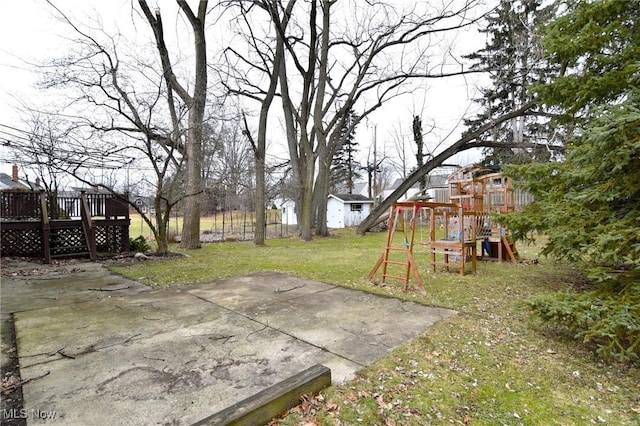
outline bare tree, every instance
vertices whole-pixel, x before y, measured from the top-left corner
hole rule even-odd
[[[444,62],[430,63],[430,53],[437,35],[471,25],[475,20],[468,17],[478,0],[467,0],[441,10],[425,7],[406,10],[378,1],[363,6],[355,1],[342,3],[326,0],[299,2],[295,0],[230,0],[222,3],[237,10],[238,35],[244,43],[234,43],[226,50],[227,68],[221,71],[228,83],[228,91],[259,102],[257,138],[247,122],[245,134],[254,147],[257,168],[256,179],[260,181],[262,174],[261,160],[263,144],[260,139],[265,133],[269,109],[275,97],[280,97],[293,180],[298,188],[297,207],[300,236],[306,240],[312,237],[312,228],[316,225],[316,234],[327,235],[326,208],[332,158],[350,132],[345,130],[345,124],[353,126],[391,99],[413,90],[410,82],[425,78],[439,78],[466,72],[457,64],[455,69],[447,69]],[[359,121],[348,121],[348,114],[353,109],[358,116]]]
[[[243,115],[244,124],[243,133],[251,144],[254,156],[256,187],[256,229],[253,244],[260,246],[265,245],[266,219],[265,215],[266,201],[266,148],[269,111],[276,95],[279,74],[284,60],[284,39],[279,36],[271,37],[269,28],[277,33],[286,30],[291,12],[297,0],[289,0],[285,7],[280,2],[272,0],[257,1],[237,0],[230,0],[223,3],[230,8],[235,8],[238,12],[235,20],[237,33],[246,44],[247,50],[243,51],[239,48],[230,45],[225,51],[228,68],[222,72],[228,93],[259,103],[257,138],[248,123],[246,111]],[[266,15],[267,21],[272,23],[265,33],[258,33],[253,22],[262,18],[258,13]],[[260,84],[261,79],[265,82],[264,86]],[[250,78],[255,75],[255,80]]]
[[[60,142],[68,136],[72,129],[65,129],[60,118],[27,109],[24,113],[26,117],[23,121],[28,131],[7,125],[0,125],[0,133],[6,141],[4,145],[10,148],[9,154],[13,162],[27,165],[35,172],[36,176],[33,180],[28,177],[25,178],[31,183],[36,183],[49,194],[55,194],[63,187],[67,179],[64,173],[57,169],[55,165],[60,153]]]
[[[214,131],[210,129],[208,139],[214,139],[216,147],[206,163],[207,176],[206,183],[207,188],[214,188],[218,194],[230,195],[236,199],[253,197],[255,188],[254,161],[252,148],[243,133],[240,122],[225,121]],[[254,200],[245,200],[244,205],[248,206],[252,205]]]
[[[367,174],[368,192],[368,197],[372,198],[381,192],[382,190],[379,177],[384,168],[383,163],[388,159],[384,153],[379,153],[377,139],[377,127],[374,126],[373,139],[372,143],[368,149],[366,163],[363,167]]]
[[[159,8],[152,14],[145,0],[139,0],[139,4],[147,20],[153,31],[157,46],[157,50],[161,61],[163,74],[167,89],[167,104],[175,132],[174,139],[178,136],[179,127],[178,116],[174,100],[174,93],[182,99],[188,111],[188,122],[185,155],[187,161],[186,176],[186,189],[189,199],[185,207],[181,247],[191,249],[200,247],[200,195],[202,191],[202,164],[203,152],[202,148],[203,128],[207,91],[207,64],[205,28],[208,0],[199,0],[196,15],[185,0],[176,0],[182,12],[187,19],[192,29],[194,44],[195,59],[193,88],[191,94],[187,89],[187,85],[179,82],[173,70],[172,64],[164,37],[164,29]]]
[[[474,22],[466,16],[475,5],[475,1],[463,2],[459,7],[442,10],[418,10],[416,5],[409,11],[381,2],[372,2],[363,7],[353,2],[338,5],[335,1],[312,0],[293,10],[299,18],[285,31],[281,22],[276,23],[279,29],[278,34],[284,41],[287,54],[287,66],[280,67],[280,86],[285,124],[293,175],[301,190],[298,202],[298,212],[301,238],[311,239],[313,224],[318,235],[327,235],[326,220],[326,206],[332,156],[343,142],[343,129],[350,110],[354,109],[361,121],[394,97],[402,95],[411,89],[412,81],[425,78],[438,78],[465,73],[463,69],[444,71],[442,61],[436,65],[429,63],[430,38],[440,33],[461,28]],[[347,16],[348,21],[337,22],[339,16]]]
[[[193,159],[199,169],[200,138],[202,126],[200,109],[204,98],[198,90],[206,86],[206,77],[196,75],[195,95],[180,103],[173,97],[174,91],[186,95],[171,70],[162,36],[162,25],[159,12],[146,18],[157,33],[161,65],[146,56],[147,50],[138,45],[132,47],[120,35],[110,36],[98,27],[80,26],[52,3],[48,2],[59,18],[73,30],[77,36],[66,56],[46,65],[43,70],[43,88],[63,88],[71,101],[51,114],[64,118],[72,132],[67,132],[63,140],[58,140],[55,156],[50,162],[56,170],[65,171],[87,185],[101,186],[117,194],[114,185],[96,181],[91,171],[114,169],[143,169],[144,173],[139,173],[147,178],[152,170],[151,183],[154,189],[154,202],[155,214],[153,219],[134,204],[154,233],[158,252],[168,251],[167,227],[171,210],[186,194],[178,194],[180,172],[185,158]],[[201,46],[206,1],[199,3],[198,17],[194,15],[184,1],[177,2],[196,32],[197,46]],[[141,8],[150,14],[145,1],[139,0]],[[204,60],[198,48],[196,63]],[[192,228],[199,234],[199,219]],[[16,148],[23,151],[30,149],[24,145]],[[188,115],[188,125],[184,127],[185,115]],[[185,196],[196,194],[193,188]],[[44,150],[45,144],[36,149]],[[188,246],[197,246],[193,241]]]
[[[395,155],[389,160],[389,164],[400,178],[405,179],[410,170],[409,149],[406,143],[408,137],[406,133],[403,132],[402,124],[398,124],[390,135],[391,142],[393,143],[392,149]]]
[[[488,28],[482,31],[491,34],[487,47],[466,57],[479,61],[471,67],[478,70],[483,69],[489,72],[494,87],[483,90],[483,97],[478,100],[486,109],[476,117],[464,121],[471,128],[459,140],[419,167],[381,204],[358,226],[358,233],[365,233],[401,194],[433,169],[441,165],[450,156],[474,147],[481,147],[493,155],[484,161],[496,163],[504,161],[544,159],[562,154],[563,148],[555,139],[555,133],[549,132],[549,127],[539,120],[542,116],[546,121],[551,115],[542,105],[538,105],[535,94],[528,90],[532,82],[547,81],[550,75],[563,74],[565,66],[553,66],[546,63],[536,31],[557,9],[558,3],[552,2],[544,6],[538,0],[517,2],[504,0],[487,16]],[[524,154],[518,159],[513,151]]]

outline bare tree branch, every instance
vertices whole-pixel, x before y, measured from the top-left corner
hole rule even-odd
[[[449,158],[458,153],[472,148],[483,147],[485,143],[489,144],[493,143],[479,139],[483,134],[506,121],[524,114],[538,103],[534,99],[516,110],[512,111],[497,118],[473,131],[468,133],[428,161],[422,166],[413,171],[386,199],[381,202],[357,228],[357,234],[365,234],[370,228],[376,224],[378,218],[388,210],[392,203],[396,201],[414,185],[420,178],[441,165]]]

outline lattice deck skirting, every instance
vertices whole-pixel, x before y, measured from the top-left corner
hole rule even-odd
[[[29,257],[43,257],[42,223],[34,221],[2,221],[0,256]],[[49,243],[52,256],[69,256],[86,254],[88,250],[84,233],[81,222],[76,220],[56,220],[50,222]],[[129,250],[129,219],[120,219],[118,220],[93,220],[97,252],[104,253],[119,253]]]
[[[99,224],[99,221],[96,221],[95,232],[96,247],[98,252],[109,253],[118,253],[129,250],[129,223],[117,225],[118,224]],[[104,221],[108,223],[112,221]]]
[[[43,247],[40,229],[12,229],[7,227],[2,223],[0,254],[2,256],[31,257],[43,257]]]

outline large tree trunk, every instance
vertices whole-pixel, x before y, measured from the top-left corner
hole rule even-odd
[[[320,161],[318,173],[316,180],[314,199],[314,203],[317,214],[316,215],[316,235],[325,237],[329,236],[329,232],[327,224],[327,201],[329,193],[330,169],[330,164],[327,168],[326,162]]]
[[[295,210],[297,218],[297,227],[298,235],[301,235],[301,216],[302,208],[303,166],[303,162],[299,153],[299,148],[295,123],[292,112],[294,108],[291,99],[288,94],[289,93],[286,69],[284,62],[279,67],[279,79],[281,87],[282,96],[281,101],[284,114],[285,131],[290,158],[292,181],[296,184],[297,192],[295,195]]]
[[[317,91],[313,113],[314,123],[313,130],[315,134],[317,142],[318,174],[315,187],[315,199],[316,199],[314,212],[316,212],[316,235],[323,236],[328,236],[328,230],[326,220],[326,213],[328,185],[330,168],[332,160],[331,151],[328,145],[326,124],[324,122],[325,97],[328,80],[328,58],[330,26],[330,8],[331,2],[321,2],[322,16],[322,28],[319,58]]]
[[[204,26],[206,14],[207,1],[199,1],[198,13],[196,17],[190,8],[184,0],[178,0],[178,4],[188,19],[192,27],[194,36],[195,64],[195,81],[192,97],[185,93],[181,96],[185,102],[189,106],[187,158],[187,193],[191,195],[186,202],[181,243],[181,247],[188,249],[200,248],[200,219],[201,213],[200,209],[202,189],[202,160],[203,156],[202,147],[203,124],[206,101],[207,87],[207,70],[206,43],[204,31]]]
[[[317,212],[316,227],[316,235],[325,237],[329,236],[329,230],[327,224],[327,208],[331,176],[331,166],[335,153],[340,147],[345,140],[339,136],[340,130],[334,130],[334,134],[328,139],[331,141],[329,146],[323,145],[319,148],[319,167],[314,197]],[[341,128],[343,124],[337,127]]]
[[[301,205],[301,211],[299,216],[300,230],[300,238],[306,241],[310,241],[312,238],[313,213],[313,196],[314,188],[315,166],[315,162],[313,157],[313,153],[307,154],[310,159],[306,161],[304,178],[302,190]]]
[[[317,29],[316,20],[318,0],[311,0],[309,16],[310,34],[310,39],[308,43],[310,47],[306,70],[300,66],[298,70],[303,74],[302,101],[299,108],[293,106],[290,96],[286,65],[280,66],[279,80],[281,88],[282,103],[294,180],[299,184],[299,196],[296,202],[299,232],[300,237],[307,241],[312,239],[312,231],[314,211],[313,195],[314,189],[316,153],[314,149],[314,129],[309,130],[307,126],[312,118],[311,107],[314,98],[312,93],[317,93],[315,86],[315,71],[317,63],[317,52],[315,48],[317,37]]]
[[[261,246],[265,245],[266,233],[266,214],[265,209],[266,205],[265,186],[265,165],[264,150],[262,150],[261,155],[255,154],[256,187],[255,207],[256,211],[255,222],[254,245]]]
[[[160,11],[156,9],[155,16],[151,13],[146,0],[139,0],[140,5],[154,33],[163,70],[163,75],[167,85],[170,112],[174,128],[174,138],[178,138],[181,133],[174,104],[172,100],[175,91],[189,109],[186,151],[187,168],[186,173],[186,201],[181,244],[182,248],[191,249],[200,247],[200,196],[202,192],[202,129],[206,99],[207,84],[206,43],[204,29],[208,0],[201,0],[198,4],[197,17],[193,12],[185,0],[177,0],[178,5],[190,23],[194,37],[195,65],[195,81],[192,95],[179,82],[173,70],[167,47],[164,38],[164,31]]]
[[[294,7],[295,1],[291,1],[287,6],[281,22],[275,22],[276,28],[278,34],[269,87],[262,102],[259,120],[258,140],[257,144],[253,144],[255,160],[256,180],[256,226],[254,238],[254,244],[258,246],[264,246],[266,238],[266,187],[265,183],[266,163],[266,136],[269,110],[276,94],[277,86],[284,60],[284,41],[282,37],[287,26],[290,13],[292,8]],[[268,9],[274,19],[278,15],[277,8]]]
[[[157,235],[156,242],[156,253],[161,254],[166,254],[169,248],[167,234],[170,211],[156,210],[156,221],[157,225],[156,234]]]
[[[187,249],[192,249],[201,247],[200,238],[200,219],[201,213],[200,209],[202,189],[202,123],[204,108],[202,108],[202,113],[198,112],[195,104],[189,112],[189,123],[187,151],[186,190],[188,196],[185,200],[184,219],[180,247]]]

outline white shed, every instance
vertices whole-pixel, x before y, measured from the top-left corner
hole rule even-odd
[[[342,228],[359,225],[369,214],[374,205],[374,201],[360,194],[330,194],[327,204],[327,226],[330,228]]]
[[[297,217],[295,205],[295,201],[288,199],[279,199],[275,201],[275,203],[277,208],[281,209],[282,213],[282,223],[285,225],[297,225]]]

